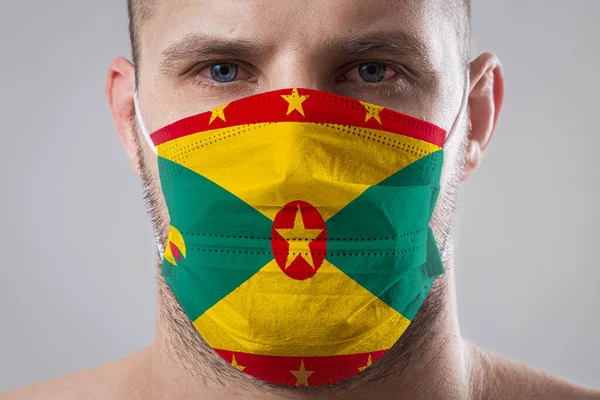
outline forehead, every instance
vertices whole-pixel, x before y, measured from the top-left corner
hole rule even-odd
[[[313,52],[324,49],[323,43],[342,36],[354,37],[375,32],[400,34],[393,37],[405,36],[418,43],[436,66],[441,68],[447,58],[458,55],[455,24],[440,5],[446,1],[432,0],[157,0],[156,8],[142,30],[141,43],[145,53],[152,58],[172,44],[191,33],[233,40],[238,39],[259,42],[273,52],[286,49],[302,52]]]

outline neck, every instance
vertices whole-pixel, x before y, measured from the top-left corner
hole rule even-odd
[[[379,362],[350,380],[328,387],[274,387],[232,370],[219,356],[212,352],[191,325],[168,289],[163,279],[159,278],[159,292],[156,341],[149,350],[149,374],[152,385],[144,399],[192,398],[230,399],[234,398],[255,399],[297,399],[312,398],[317,394],[324,399],[335,398],[352,393],[353,398],[371,398],[384,399],[401,397],[415,399],[469,399],[472,392],[472,354],[469,344],[464,342],[460,334],[456,308],[453,266],[448,262],[445,274],[437,278],[429,295],[409,327],[399,341]]]

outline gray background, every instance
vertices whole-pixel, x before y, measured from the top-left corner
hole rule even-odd
[[[112,123],[104,92],[105,77],[111,57],[129,54],[124,0],[1,1],[0,23],[0,100],[2,152],[0,159],[0,242],[4,245],[0,284],[0,390],[6,390],[102,364],[143,348],[153,342],[155,314],[155,271],[151,230],[142,205],[140,184],[131,172]],[[483,346],[589,386],[600,388],[600,297],[597,286],[600,276],[597,256],[600,190],[596,160],[600,137],[596,123],[599,112],[600,0],[530,0],[474,1],[474,55],[491,49],[502,59],[507,79],[507,98],[497,133],[479,171],[464,187],[458,219],[457,254],[457,290],[461,328],[467,338]]]

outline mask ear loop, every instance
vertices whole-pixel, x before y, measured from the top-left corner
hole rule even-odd
[[[470,80],[470,72],[468,69],[465,75],[465,87],[461,104],[459,111],[451,129],[444,143],[443,148],[446,149],[447,145],[451,141],[459,127],[459,126],[462,121],[462,117],[464,114],[468,105]]]
[[[139,103],[139,99],[137,90],[137,86],[134,79],[134,92],[133,92],[135,112],[138,124],[148,144],[156,156],[157,154],[157,150],[151,139],[150,135],[146,128],[142,117]],[[153,233],[155,241],[155,244],[159,254],[159,259],[163,259],[165,251],[165,247],[163,243],[161,243],[160,234],[155,224],[152,224]]]
[[[145,125],[141,113],[141,109],[139,103],[139,99],[138,95],[137,86],[134,79],[134,92],[133,92],[135,112],[138,124],[148,144],[152,150],[155,155],[157,155],[157,150]]]
[[[466,111],[468,105],[468,101],[470,90],[470,71],[467,69],[465,76],[465,87],[463,96],[460,108],[456,118],[450,131],[443,145],[443,149],[446,150],[449,142],[451,141],[459,127],[463,116]],[[448,244],[452,236],[453,235],[447,234],[440,250],[442,262],[445,262],[448,251]]]

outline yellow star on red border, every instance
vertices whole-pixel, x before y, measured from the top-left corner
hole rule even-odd
[[[309,97],[308,95],[300,96],[297,89],[293,88],[291,95],[281,95],[281,97],[285,99],[289,104],[288,105],[287,115],[296,110],[303,116],[305,116],[304,111],[302,107],[302,103]]]
[[[210,118],[209,125],[217,118],[219,118],[224,121],[226,121],[226,118],[224,112],[225,108],[230,104],[226,104],[211,110],[212,113]]]
[[[361,101],[360,103],[362,104],[367,111],[366,117],[365,118],[365,122],[369,121],[371,118],[375,118],[379,123],[380,124],[382,124],[380,117],[380,112],[385,108],[381,106],[372,105],[374,104],[365,103]]]
[[[240,371],[242,371],[247,367],[238,364],[234,354],[232,356],[232,360],[231,364],[232,366]]]
[[[368,357],[367,364],[365,366],[359,367],[358,368],[360,372],[364,371],[367,368],[372,365],[372,357],[370,353]]]
[[[308,379],[315,371],[308,371],[305,369],[303,360],[301,360],[301,364],[299,370],[297,371],[289,371],[297,378],[295,386],[309,386]]]

